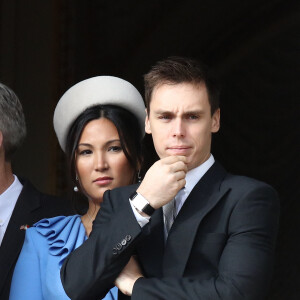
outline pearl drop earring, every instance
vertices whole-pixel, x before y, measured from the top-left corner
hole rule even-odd
[[[79,190],[76,184],[73,189],[75,191],[73,192],[78,192]],[[76,181],[78,181],[78,177],[76,173]]]

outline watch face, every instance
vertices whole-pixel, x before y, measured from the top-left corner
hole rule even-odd
[[[155,209],[149,204],[147,204],[147,206],[146,204],[142,210],[143,212],[150,216],[154,213]]]

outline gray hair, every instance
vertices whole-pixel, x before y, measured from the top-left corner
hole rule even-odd
[[[5,154],[5,160],[10,162],[12,156],[22,143],[26,135],[26,128],[25,119],[21,103],[15,93],[9,88],[3,84],[0,83],[0,130],[3,136],[3,142]]]

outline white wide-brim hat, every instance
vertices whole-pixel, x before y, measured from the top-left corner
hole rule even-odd
[[[133,85],[125,80],[111,76],[97,76],[82,81],[76,84],[66,91],[57,104],[54,114],[53,121],[55,131],[60,145],[64,152],[66,149],[66,139],[71,126],[78,116],[88,108],[95,105],[114,105],[119,106],[128,110],[137,118],[141,128],[141,132],[145,133],[145,107],[143,99],[141,95]]]

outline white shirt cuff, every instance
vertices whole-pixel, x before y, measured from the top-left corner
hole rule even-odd
[[[143,227],[149,222],[150,218],[151,217],[145,217],[141,215],[133,205],[131,201],[129,199],[130,206],[131,204],[132,209],[137,221],[141,228]]]

